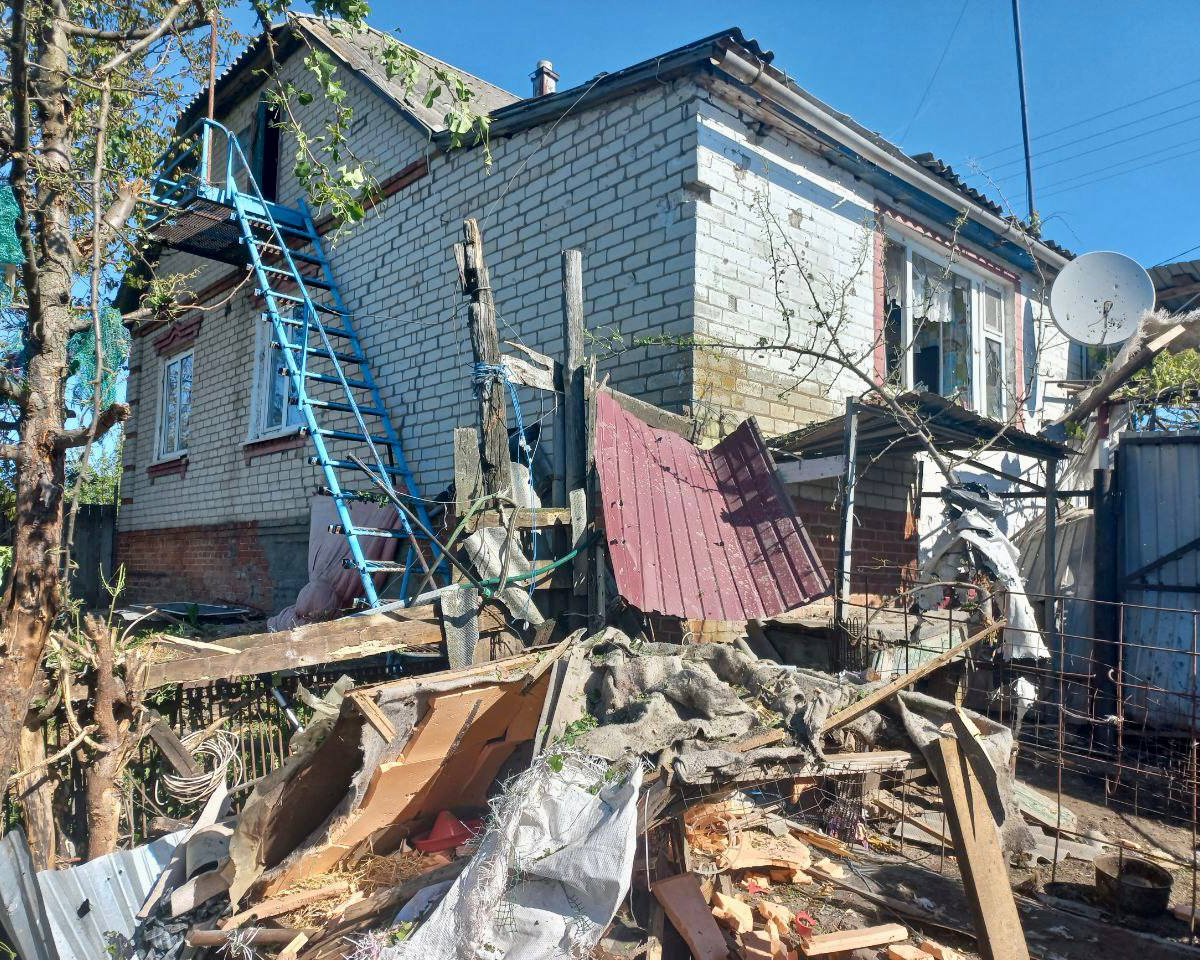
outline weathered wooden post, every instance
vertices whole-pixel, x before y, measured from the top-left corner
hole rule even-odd
[[[474,381],[479,404],[479,443],[483,493],[499,494],[510,485],[511,477],[509,462],[505,389],[498,377],[490,374],[500,368],[501,357],[494,302],[478,222],[468,217],[463,224],[463,242],[454,246],[462,292],[468,299],[468,321],[475,368]]]
[[[586,537],[590,518],[588,496],[589,472],[588,441],[588,399],[586,391],[585,322],[584,318],[581,250],[573,249],[562,253],[562,287],[564,358],[562,366],[563,408],[562,455],[564,502],[570,509],[573,547],[578,547]],[[573,594],[577,597],[587,596],[588,587],[588,551],[577,555],[574,563]]]

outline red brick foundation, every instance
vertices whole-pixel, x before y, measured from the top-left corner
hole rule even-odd
[[[140,603],[173,601],[241,605],[261,611],[271,611],[282,604],[278,594],[282,585],[270,559],[259,524],[252,521],[227,524],[117,532],[117,563],[126,567],[126,588],[121,601]],[[305,544],[295,544],[294,549],[306,552]]]
[[[915,577],[918,552],[917,520],[906,512],[884,509],[867,505],[856,505],[856,522],[853,535],[851,585],[852,594],[868,597],[872,603],[885,602]],[[839,504],[796,497],[794,503],[830,580],[834,579],[837,568],[841,517]]]

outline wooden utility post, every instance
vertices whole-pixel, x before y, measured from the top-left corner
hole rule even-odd
[[[499,368],[502,362],[493,295],[484,256],[482,240],[477,221],[468,217],[463,224],[463,242],[455,245],[455,254],[462,292],[468,299],[468,319],[474,362],[492,368]],[[475,388],[479,403],[479,443],[483,493],[500,494],[511,484],[508,449],[507,410],[504,385],[494,376],[476,376]]]
[[[570,508],[573,545],[578,547],[586,537],[590,521],[588,491],[588,400],[586,395],[585,336],[581,251],[574,249],[562,253],[562,283],[563,331],[565,354],[562,369],[563,382],[562,453],[560,460],[562,467],[564,501]],[[587,596],[588,580],[588,557],[585,551],[577,556],[574,565],[574,596]]]

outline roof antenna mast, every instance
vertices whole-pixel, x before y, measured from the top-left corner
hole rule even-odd
[[[1020,0],[1012,0],[1012,7],[1015,45],[1024,149],[1028,216],[1031,231],[1036,237],[1041,232],[1037,222],[1034,195],[1028,112],[1023,56],[1022,36],[1020,17]]]

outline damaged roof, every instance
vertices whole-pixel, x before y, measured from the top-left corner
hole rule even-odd
[[[929,183],[951,191],[992,221],[993,228],[964,229],[964,237],[990,248],[1025,270],[1035,266],[1023,239],[1015,243],[1010,234],[1021,236],[1028,228],[993,199],[965,183],[951,167],[928,152],[910,156],[894,144],[813,96],[774,65],[774,54],[734,26],[611,73],[604,72],[583,83],[546,96],[522,98],[419,50],[415,51],[427,69],[449,69],[459,75],[476,95],[474,109],[491,117],[490,137],[499,138],[542,123],[553,123],[581,105],[593,107],[643,88],[658,86],[678,75],[699,72],[721,72],[725,80],[738,84],[721,66],[731,56],[747,61],[851,135],[862,138],[886,155],[896,172],[874,178],[879,186],[912,205],[937,220],[953,219],[962,210],[931,196]],[[429,108],[423,104],[424,83],[410,96],[398,82],[388,80],[377,56],[388,35],[370,28],[358,31],[312,15],[292,15],[289,20],[272,28],[280,61],[306,41],[320,43],[444,147],[449,139],[443,120],[451,99],[444,90]],[[218,81],[217,104],[223,109],[261,83],[257,69],[270,63],[269,45],[265,34],[259,36]],[[830,142],[837,161],[852,166],[874,166],[873,162],[828,135],[812,129],[813,134]],[[1074,254],[1052,241],[1038,240],[1031,247],[1056,268]],[[199,117],[204,101],[203,92],[185,112],[181,127],[187,127]]]
[[[926,392],[907,392],[896,399],[925,429],[940,450],[965,451],[987,442],[992,451],[1044,459],[1062,459],[1073,452],[1068,446],[985,417],[937,394]],[[910,453],[926,449],[921,438],[907,429],[890,409],[879,404],[863,402],[858,405],[857,449],[859,456],[870,456],[885,452]],[[809,457],[841,456],[844,450],[845,417],[840,416],[813,424],[770,441],[769,446],[774,450]]]
[[[1182,262],[1164,264],[1150,268],[1149,271],[1156,293],[1158,307],[1176,311],[1195,305],[1200,296],[1200,259]]]
[[[272,26],[270,33],[263,32],[232,62],[216,82],[216,104],[218,113],[225,110],[263,82],[259,70],[268,65],[271,57],[270,40],[274,39],[276,60],[280,62],[304,45],[305,41],[315,42],[326,49],[430,135],[445,129],[444,117],[453,102],[449,91],[443,89],[428,108],[424,103],[425,83],[421,81],[410,94],[399,80],[388,78],[379,58],[385,42],[400,42],[384,32],[369,27],[357,30],[340,21],[330,21],[307,14],[290,14],[288,19]],[[434,70],[448,70],[458,75],[474,95],[472,106],[479,113],[488,114],[520,100],[518,96],[409,45],[400,44],[414,53],[424,69],[423,79],[432,76]],[[206,102],[206,92],[202,91],[183,112],[178,128],[187,129],[198,119]]]

